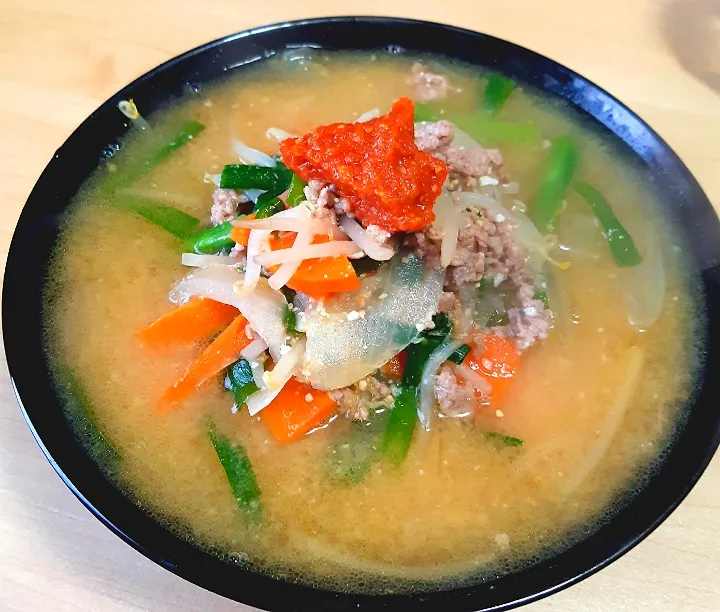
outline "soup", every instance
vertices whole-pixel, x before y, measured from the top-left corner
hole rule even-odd
[[[171,530],[233,563],[324,588],[375,593],[446,588],[509,572],[566,548],[598,527],[647,479],[682,421],[682,407],[692,390],[703,314],[697,310],[697,283],[681,256],[682,246],[637,168],[560,104],[508,79],[446,60],[374,54],[334,54],[295,50],[176,101],[145,119],[129,100],[121,108],[134,126],[117,152],[102,163],[78,196],[65,223],[47,292],[48,350],[71,421],[97,461],[128,495]]]

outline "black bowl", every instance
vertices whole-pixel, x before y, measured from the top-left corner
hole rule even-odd
[[[551,60],[516,45],[481,34],[445,25],[400,19],[342,17],[293,22],[255,29],[207,44],[170,61],[137,79],[94,112],[55,154],[33,190],[21,214],[10,248],[5,275],[2,308],[4,341],[12,381],[27,422],[48,460],[69,488],[100,521],[143,554],[169,570],[218,594],[268,610],[440,610],[457,611],[506,609],[534,600],[583,579],[622,555],[658,526],[687,494],[703,472],[720,440],[720,414],[715,405],[720,393],[720,371],[716,339],[720,339],[720,272],[720,226],[712,206],[686,167],[665,142],[627,107],[586,79]],[[584,123],[614,141],[620,153],[635,161],[648,181],[654,182],[662,204],[690,238],[691,260],[702,279],[707,319],[702,380],[687,421],[655,477],[612,520],[568,550],[518,572],[470,587],[415,595],[370,596],[335,593],[306,587],[246,571],[224,562],[177,537],[138,508],[105,477],[78,442],[66,420],[50,376],[43,345],[42,292],[63,214],[76,191],[97,165],[105,150],[129,129],[115,106],[119,100],[131,98],[149,112],[188,89],[225,76],[227,72],[292,46],[307,44],[332,49],[385,49],[392,53],[419,52],[443,55],[497,70],[565,101]]]

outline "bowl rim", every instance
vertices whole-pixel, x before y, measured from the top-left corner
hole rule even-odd
[[[544,90],[566,98],[630,147],[634,156],[669,173],[679,208],[699,206],[712,249],[698,256],[698,266],[705,284],[709,328],[708,337],[720,337],[720,285],[717,265],[720,230],[712,205],[684,163],[650,126],[605,90],[560,63],[508,41],[452,25],[404,18],[357,16],[337,16],[278,22],[227,35],[189,50],[147,71],[108,99],[76,128],[54,155],[34,187],[22,211],[9,249],[2,297],[3,337],[12,386],[29,429],[52,467],[83,505],[114,533],[145,556],[188,581],[226,597],[271,610],[481,610],[505,610],[533,601],[565,588],[593,574],[633,548],[666,519],[696,484],[720,443],[720,423],[717,412],[708,411],[707,423],[713,425],[684,469],[678,466],[672,495],[654,495],[663,502],[655,509],[627,517],[624,531],[613,535],[613,543],[591,542],[635,502],[631,503],[605,526],[566,551],[496,581],[451,590],[404,595],[373,596],[331,592],[292,583],[234,567],[179,538],[142,511],[98,470],[88,464],[89,458],[81,449],[61,450],[53,434],[44,429],[44,413],[37,405],[28,368],[42,360],[46,377],[50,371],[41,345],[23,346],[18,330],[25,317],[17,306],[17,291],[23,287],[21,270],[29,253],[25,241],[39,232],[37,215],[42,209],[39,199],[47,195],[50,180],[57,177],[58,167],[67,168],[67,154],[85,139],[102,115],[113,109],[117,101],[189,60],[223,48],[236,41],[318,27],[341,26],[426,29],[448,36],[474,40],[478,44],[495,45],[548,67],[569,80],[543,84]],[[632,134],[616,131],[623,120],[642,128],[645,145],[631,144]],[[572,96],[578,86],[592,93],[585,106]],[[712,395],[720,384],[706,378],[702,386]],[[707,362],[715,365],[713,346],[708,340]],[[44,285],[44,279],[31,280],[33,292]],[[613,115],[604,115],[597,105],[610,105]],[[579,547],[585,547],[584,555],[570,554]],[[411,52],[426,53],[425,49],[403,47]],[[682,455],[690,457],[691,446],[686,445]],[[56,203],[61,212],[68,201]],[[563,562],[575,563],[574,567],[564,567]],[[446,57],[457,57],[456,53],[447,52]],[[57,392],[54,403],[60,408]],[[76,471],[81,465],[87,474]]]

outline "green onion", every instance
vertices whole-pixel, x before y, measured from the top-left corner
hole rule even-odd
[[[400,394],[396,397],[394,405],[390,413],[388,423],[382,443],[382,452],[394,466],[398,466],[402,463],[408,452],[414,431],[417,418],[418,394],[423,369],[430,355],[443,341],[448,335],[452,328],[452,324],[448,316],[442,312],[433,316],[434,328],[421,333],[419,341],[411,344],[406,348],[407,358],[402,380]]]
[[[113,200],[119,207],[142,217],[148,221],[177,237],[184,240],[190,237],[201,223],[198,219],[182,211],[150,198],[123,196],[114,195]]]
[[[470,345],[464,344],[459,347],[448,357],[448,361],[450,361],[460,366],[469,353],[471,349]]]
[[[513,447],[521,447],[524,443],[521,439],[510,436],[505,435],[497,432],[486,432],[485,434],[487,438],[494,441],[498,441],[508,446]]]
[[[304,187],[308,184],[296,174],[293,173],[286,202],[290,207],[294,207],[307,198],[305,198]]]
[[[495,310],[490,316],[487,321],[486,327],[491,328],[489,327],[507,326],[509,323],[509,319],[507,313],[504,311]]]
[[[297,333],[297,313],[288,305],[286,305],[283,311],[282,316],[282,320],[287,334],[292,335]]]
[[[545,309],[549,309],[550,307],[549,299],[546,291],[542,290],[537,290],[533,296],[533,300],[539,300],[543,302]]]
[[[231,221],[227,221],[216,226],[205,229],[192,235],[189,239],[186,247],[188,251],[201,254],[213,254],[229,248],[230,249],[234,247],[235,243],[230,237],[233,227]]]
[[[285,210],[285,204],[279,199],[275,193],[271,192],[266,192],[259,196],[253,209],[255,213],[255,219],[268,218],[279,212]]]
[[[418,103],[415,107],[415,121],[437,121],[441,119],[446,119],[480,143],[484,145],[502,142],[521,144],[534,144],[540,142],[540,132],[538,127],[531,122],[521,123],[502,121],[486,114],[465,115],[454,112],[447,112],[441,113],[434,107],[426,104]]]
[[[619,267],[631,267],[640,264],[642,260],[631,236],[615,215],[610,205],[600,192],[587,183],[578,183],[573,188],[590,206],[603,228],[605,237],[614,260]]]
[[[367,422],[352,422],[346,435],[342,437],[332,446],[328,455],[327,470],[328,476],[333,480],[346,485],[356,484],[362,481],[380,456],[380,449],[383,435],[387,422],[387,412],[373,414]]]
[[[494,289],[494,281],[491,277],[486,275],[482,278],[478,284],[478,289],[483,290]]]
[[[483,103],[483,109],[492,115],[495,115],[499,113],[516,87],[515,83],[511,79],[497,75],[490,75],[485,89]]]
[[[122,458],[120,451],[101,430],[97,422],[96,417],[89,398],[82,384],[70,368],[62,367],[59,371],[57,377],[57,383],[67,409],[71,415],[73,424],[77,434],[81,441],[89,450],[91,455],[107,468],[114,469]]]
[[[237,407],[240,408],[246,403],[248,397],[257,392],[259,389],[254,379],[250,363],[244,359],[240,359],[229,367],[227,373],[230,390],[233,394],[234,400]]]
[[[283,165],[279,164],[275,168],[240,164],[233,164],[224,166],[221,176],[220,187],[235,190],[257,189],[265,191],[272,191],[276,196],[290,187],[292,173]]]
[[[561,136],[552,141],[545,169],[544,176],[532,205],[532,218],[538,230],[544,235],[553,232],[555,228],[555,220],[561,209],[565,192],[576,170],[579,160],[579,155],[577,147],[573,139],[568,136]]]
[[[249,520],[256,521],[260,519],[262,512],[259,487],[251,463],[243,446],[220,433],[214,423],[208,423],[207,433],[228,480],[232,493],[237,505]]]

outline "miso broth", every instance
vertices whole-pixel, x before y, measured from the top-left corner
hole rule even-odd
[[[549,265],[556,287],[550,298],[556,318],[547,338],[522,352],[522,364],[502,401],[464,418],[435,417],[429,432],[416,425],[408,455],[398,468],[374,454],[363,476],[349,483],[332,477],[333,452],[340,452],[348,430],[359,426],[339,414],[298,440],[278,443],[258,415],[251,417],[245,408],[232,413],[233,399],[219,378],[206,384],[175,410],[157,410],[157,399],[209,342],[159,352],[150,350],[139,341],[137,332],[169,310],[168,291],[192,270],[181,265],[182,241],[117,204],[108,186],[122,178],[134,156],[167,139],[176,124],[190,118],[205,125],[203,132],[123,188],[123,196],[158,200],[208,223],[215,186],[204,178],[237,161],[231,138],[273,156],[279,144],[265,133],[271,126],[299,136],[321,125],[354,119],[373,108],[385,113],[400,96],[417,97],[408,79],[414,57],[316,52],[311,59],[271,58],[178,100],[146,118],[150,128],[132,130],[116,155],[101,165],[77,197],[66,220],[48,284],[46,318],[49,356],[58,371],[69,367],[86,394],[96,424],[122,457],[108,473],[140,506],[182,537],[233,562],[329,589],[378,593],[453,587],[514,570],[567,547],[611,517],[631,492],[643,486],[683,421],[683,406],[692,393],[703,315],[698,308],[698,284],[681,255],[682,244],[637,168],[560,104],[520,85],[502,109],[502,121],[535,125],[541,137],[534,142],[479,142],[499,149],[504,159],[503,173],[518,187],[502,199],[529,206],[540,183],[550,141],[559,135],[572,135],[581,155],[578,177],[600,188],[643,254],[648,234],[659,235],[666,285],[661,317],[645,330],[628,323],[626,300],[634,269],[617,267],[587,204],[574,191],[566,191],[553,260],[572,264],[566,270]],[[258,480],[264,519],[248,522],[239,510],[206,432],[209,418],[226,437],[243,445]],[[435,104],[450,113],[471,113],[480,106],[485,75],[465,65],[429,58],[430,67],[446,76],[455,89]],[[387,420],[392,401],[373,416]],[[491,432],[523,441],[519,447]],[[79,416],[69,408],[71,422]]]

